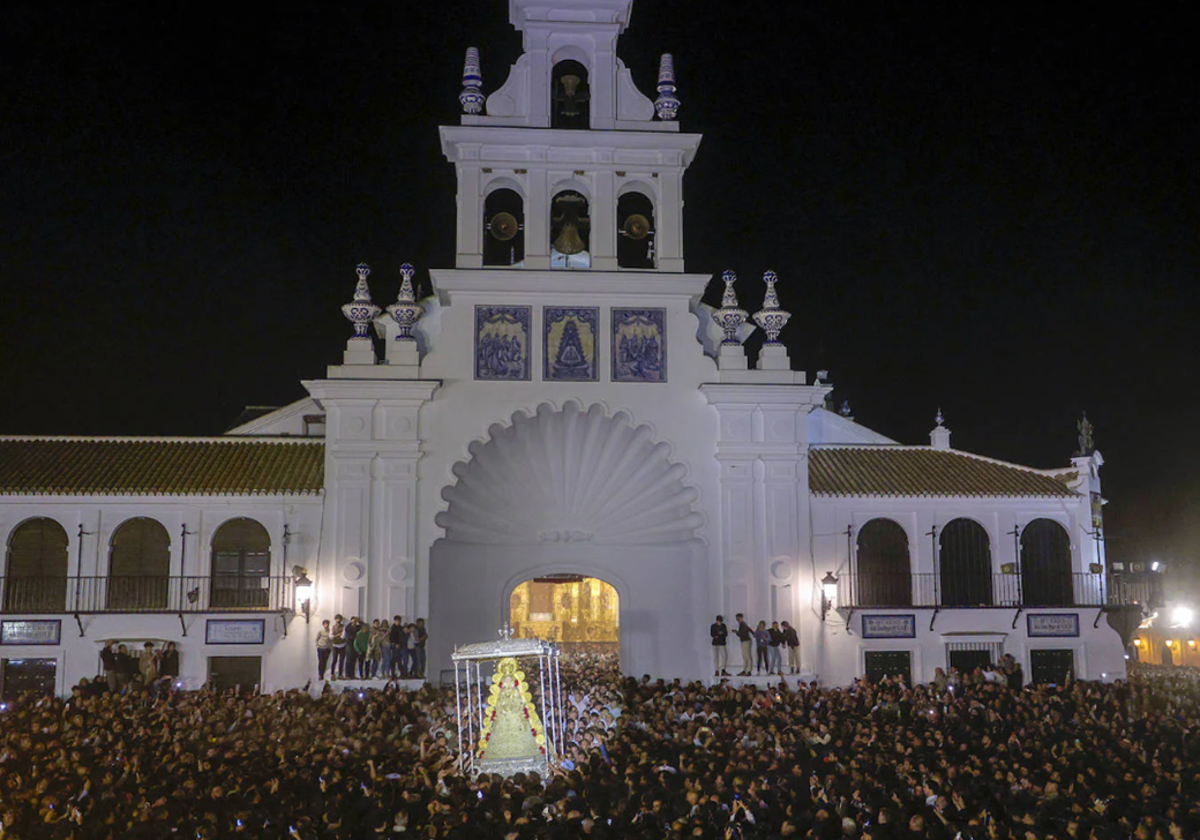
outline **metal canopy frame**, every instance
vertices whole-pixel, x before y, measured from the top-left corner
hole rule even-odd
[[[539,639],[512,639],[507,624],[499,640],[456,647],[451,657],[454,663],[457,712],[458,716],[457,739],[459,756],[458,765],[460,773],[475,775],[489,770],[485,763],[476,759],[475,743],[484,726],[483,663],[508,658],[520,660],[536,660],[539,668],[540,708],[546,739],[546,752],[541,769],[544,774],[551,764],[557,764],[562,752],[564,725],[560,665],[561,651],[556,644]],[[513,767],[513,771],[527,768]]]

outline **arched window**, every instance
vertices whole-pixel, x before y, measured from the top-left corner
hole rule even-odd
[[[581,63],[574,60],[564,60],[555,64],[552,73],[551,98],[551,128],[586,129],[590,127],[590,94],[588,82],[588,69]]]
[[[940,604],[944,606],[991,606],[993,601],[991,555],[989,538],[986,530],[976,521],[959,517],[946,524],[942,530],[939,538]]]
[[[502,188],[489,193],[484,202],[483,261],[484,266],[507,266],[521,264],[524,259],[524,210],[522,197],[514,189]]]
[[[61,525],[49,518],[34,518],[21,523],[9,537],[4,583],[6,612],[42,613],[61,612],[65,609],[68,571],[68,535]]]
[[[109,573],[106,604],[108,608],[133,611],[163,609],[167,606],[170,553],[170,539],[165,527],[154,519],[141,517],[128,520],[121,524],[113,535],[110,548]]]
[[[589,204],[586,197],[574,190],[565,190],[555,195],[552,202],[550,231],[551,241],[551,268],[586,268],[591,266],[589,249],[590,231]]]
[[[1022,593],[1025,606],[1071,606],[1074,602],[1072,587],[1070,538],[1065,528],[1053,520],[1042,518],[1033,520],[1025,526],[1020,535],[1020,571],[1022,578]]]
[[[908,606],[912,604],[911,569],[907,534],[899,524],[889,519],[876,518],[868,522],[859,529],[857,540],[857,606]]]
[[[210,605],[215,608],[265,608],[268,604],[270,565],[270,538],[265,528],[257,521],[247,518],[238,518],[226,522],[217,531],[212,540],[212,588]]]
[[[655,268],[655,225],[653,204],[647,196],[636,192],[629,192],[619,197],[617,204],[618,237],[617,248],[618,266],[625,268],[651,269]]]

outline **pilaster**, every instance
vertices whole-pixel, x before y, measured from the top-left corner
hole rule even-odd
[[[438,380],[322,380],[303,383],[327,413],[326,468],[326,521],[320,550],[319,601],[336,605],[323,613],[361,614],[363,618],[381,618],[399,614],[412,617],[417,598],[417,465],[424,452],[419,413],[441,384]]]

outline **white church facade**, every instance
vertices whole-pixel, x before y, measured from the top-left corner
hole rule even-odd
[[[502,86],[485,95],[475,51],[465,61],[461,124],[440,128],[443,152],[458,175],[455,267],[429,271],[433,296],[418,302],[407,266],[396,303],[376,305],[365,266],[344,311],[354,331],[340,364],[304,384],[309,396],[208,439],[0,437],[0,621],[0,652],[6,684],[68,686],[96,674],[103,641],[176,640],[188,686],[231,673],[269,689],[303,684],[316,675],[315,632],[333,614],[428,619],[430,679],[449,666],[453,645],[492,637],[509,618],[510,595],[523,582],[562,574],[600,578],[618,593],[621,667],[629,674],[712,678],[708,626],[717,614],[796,625],[804,671],[831,685],[895,672],[921,682],[952,663],[965,668],[1008,652],[1032,679],[1113,679],[1126,673],[1123,640],[1106,618],[1127,611],[1128,592],[1114,584],[1103,553],[1099,456],[1087,442],[1061,469],[1034,469],[955,450],[939,415],[928,445],[901,445],[826,407],[833,387],[794,369],[778,336],[789,318],[775,299],[773,272],[764,309],[750,316],[736,305],[738,281],[728,274],[722,308],[699,303],[713,276],[684,270],[683,181],[702,138],[679,130],[673,63],[664,55],[655,99],[640,93],[615,51],[633,0],[510,0],[510,13],[525,46]],[[741,344],[755,323],[768,337],[753,367]]]

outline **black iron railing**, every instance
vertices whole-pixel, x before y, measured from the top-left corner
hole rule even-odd
[[[290,576],[272,577],[227,576],[28,576],[0,578],[0,614],[101,613],[161,613],[258,612],[279,611],[294,608],[293,581]]]
[[[1151,593],[1149,584],[1131,584],[1103,574],[1051,572],[946,576],[940,573],[926,572],[906,574],[841,574],[838,579],[837,606],[850,608],[871,607],[927,607],[948,608],[1110,606],[1117,605],[1148,604]]]

